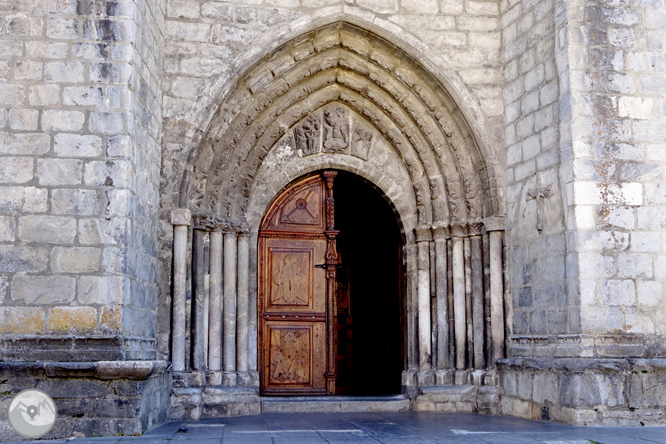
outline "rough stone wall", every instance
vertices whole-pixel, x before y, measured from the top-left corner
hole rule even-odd
[[[594,335],[602,333],[626,333],[621,340],[610,340],[599,354],[646,357],[666,355],[666,301],[663,297],[666,275],[663,232],[666,225],[665,175],[666,149],[664,138],[666,131],[666,63],[665,44],[666,7],[662,0],[630,1],[626,0],[569,1],[567,7],[568,29],[559,36],[567,41],[571,83],[573,188],[569,189],[575,206],[570,223],[578,232],[570,242],[577,252],[577,265],[580,271],[580,288],[582,332]]]
[[[37,347],[71,350],[62,359],[85,360],[92,356],[75,353],[77,347],[100,349],[99,344],[72,341],[75,336],[111,338],[121,335],[139,337],[139,342],[118,347],[145,351],[119,352],[114,344],[108,359],[151,357],[154,338],[154,309],[135,315],[133,307],[155,303],[155,240],[151,228],[157,211],[157,179],[161,125],[160,95],[162,12],[158,3],[139,1],[100,1],[14,0],[0,2],[0,175],[0,331],[4,337],[20,335],[50,335],[54,342]],[[5,350],[5,359],[30,359],[33,348]],[[71,345],[57,342],[60,337]]]
[[[533,354],[532,346],[535,337],[543,338],[579,332],[580,327],[576,280],[577,272],[566,268],[567,237],[561,180],[562,162],[567,163],[566,156],[560,149],[560,76],[556,56],[555,2],[549,0],[537,1],[505,0],[501,3],[502,18],[504,79],[506,83],[504,95],[506,105],[505,124],[507,179],[507,241],[509,253],[510,303],[512,326],[509,355]]]
[[[172,0],[167,3],[166,36],[167,40],[164,69],[166,78],[164,108],[165,124],[161,175],[161,222],[162,258],[159,281],[163,283],[159,293],[168,294],[172,229],[168,219],[169,211],[178,205],[178,194],[183,170],[190,161],[189,157],[200,141],[217,108],[234,86],[236,78],[254,62],[280,45],[320,24],[347,18],[360,21],[396,37],[396,43],[411,47],[422,56],[422,61],[431,72],[448,82],[452,89],[451,93],[466,112],[480,142],[497,150],[490,164],[501,164],[500,147],[491,142],[502,136],[502,80],[499,51],[500,47],[499,10],[497,1],[442,0],[410,1],[387,0],[326,1],[318,0],[267,0],[260,2],[231,1],[223,2],[188,0]],[[165,354],[168,349],[168,301],[165,297],[160,307],[159,347]]]

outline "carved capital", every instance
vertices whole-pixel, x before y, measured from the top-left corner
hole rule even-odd
[[[432,229],[428,226],[420,226],[415,228],[416,240],[418,242],[427,242],[432,240]]]
[[[498,216],[492,216],[484,219],[483,222],[487,232],[494,231],[505,231],[505,219],[504,215],[496,215]]]
[[[213,230],[217,227],[217,222],[215,216],[207,214],[193,214],[192,217],[193,222],[193,226],[195,229],[208,231]]]
[[[433,235],[434,239],[437,240],[444,240],[450,236],[450,227],[447,225],[443,225],[439,224],[432,227]]]
[[[480,236],[482,232],[483,224],[483,223],[479,221],[477,222],[472,222],[468,223],[468,228],[470,237],[471,236]]]
[[[468,229],[467,224],[452,224],[450,227],[451,233],[451,237],[465,237],[468,233]]]
[[[239,237],[246,237],[248,236],[250,231],[250,227],[249,223],[245,222],[243,222],[236,225],[236,230],[238,234]]]
[[[177,226],[190,226],[192,217],[191,210],[186,208],[181,208],[177,209],[173,209],[171,212],[171,221],[172,225]]]

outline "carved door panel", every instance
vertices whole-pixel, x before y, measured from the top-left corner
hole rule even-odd
[[[331,275],[328,264],[331,260],[331,239],[327,232],[327,206],[333,203],[326,201],[328,188],[322,176],[313,176],[298,182],[285,191],[268,210],[259,235],[259,355],[261,374],[261,392],[265,395],[287,395],[326,394],[328,386],[334,378],[327,353],[332,342],[329,315],[329,280],[335,277],[335,272]]]

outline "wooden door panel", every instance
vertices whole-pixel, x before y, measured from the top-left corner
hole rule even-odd
[[[265,342],[264,346],[267,353],[265,364],[263,386],[265,394],[300,393],[304,394],[325,393],[325,358],[326,336],[324,322],[301,322],[265,321],[263,335]]]
[[[333,393],[334,374],[331,368],[333,298],[329,294],[334,286],[327,282],[335,279],[335,266],[332,261],[336,258],[332,217],[333,213],[332,178],[336,173],[308,177],[291,186],[279,196],[269,209],[262,223],[259,235],[259,357],[261,372],[261,393],[265,395],[300,395]]]
[[[263,247],[264,273],[262,277],[262,299],[264,315],[295,313],[322,315],[326,312],[325,298],[326,294],[325,270],[314,267],[319,263],[323,262],[326,249],[326,239],[297,239],[267,238],[262,240]]]

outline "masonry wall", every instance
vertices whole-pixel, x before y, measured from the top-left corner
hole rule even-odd
[[[4,360],[59,359],[67,360],[149,358],[154,356],[156,281],[156,243],[154,231],[158,199],[157,189],[161,124],[162,7],[153,1],[54,1],[19,0],[0,4],[0,186],[0,327]],[[92,341],[75,341],[76,337],[96,338]]]
[[[578,333],[580,328],[576,270],[566,267],[567,229],[565,222],[565,199],[563,185],[566,181],[566,153],[561,150],[560,132],[561,94],[560,70],[556,56],[556,6],[554,1],[526,1],[506,0],[501,2],[502,17],[504,78],[506,162],[507,170],[507,242],[509,258],[509,302],[512,334],[509,338],[509,355],[533,355],[535,343],[556,343],[558,335]],[[542,353],[556,353],[545,349]]]
[[[666,352],[666,302],[663,298],[666,260],[663,235],[666,219],[664,173],[666,147],[663,142],[666,131],[666,68],[665,39],[666,7],[662,0],[646,1],[571,1],[568,6],[569,24],[566,36],[568,42],[571,69],[573,185],[572,194],[575,205],[572,223],[579,232],[570,244],[576,249],[580,278],[582,332],[594,335],[609,332],[625,333],[621,348],[605,352],[600,339],[595,345],[595,353],[645,357],[664,356]]]

